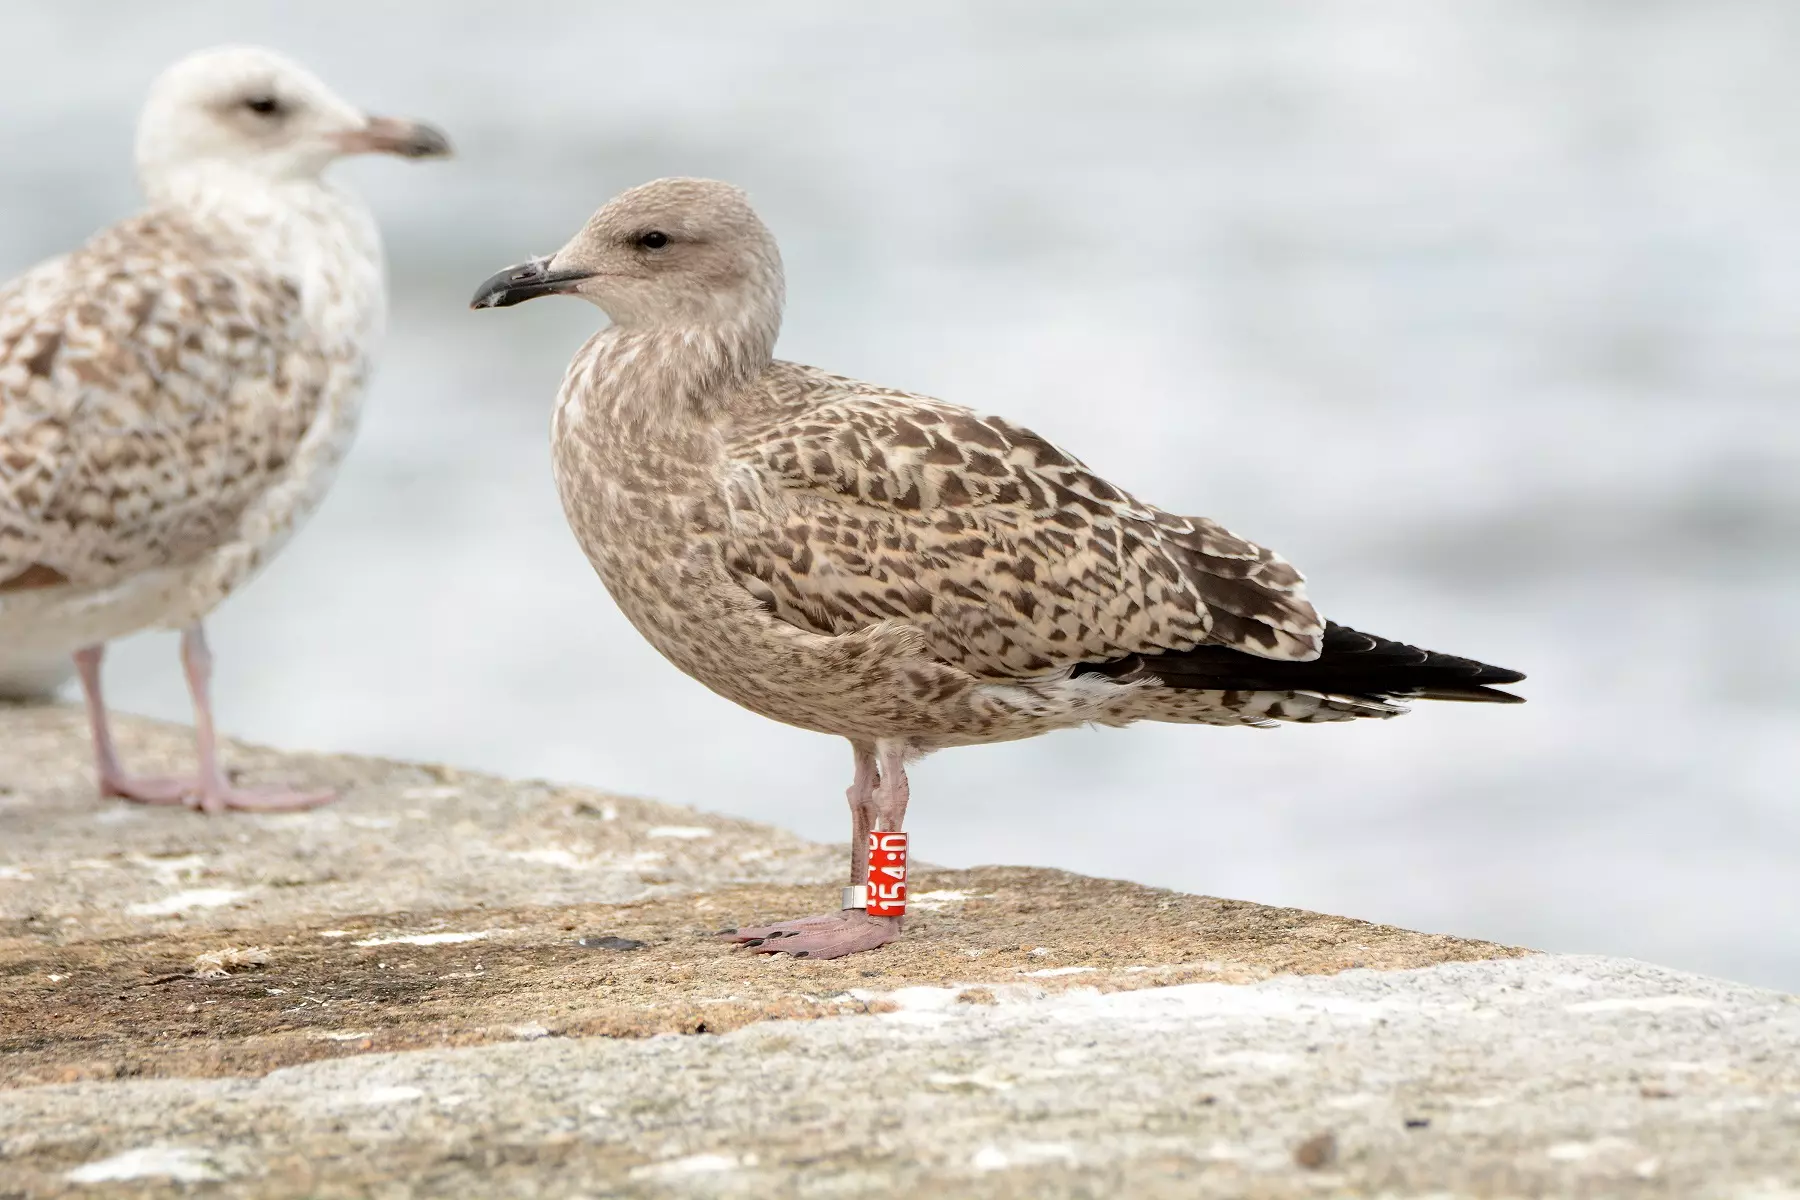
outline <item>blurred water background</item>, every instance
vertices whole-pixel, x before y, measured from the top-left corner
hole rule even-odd
[[[369,110],[430,117],[451,132],[461,156],[446,166],[357,161],[340,169],[377,209],[391,250],[393,329],[358,442],[327,504],[274,566],[211,621],[225,728],[276,745],[361,751],[589,783],[775,822],[827,841],[846,837],[847,746],[741,712],[665,665],[620,618],[568,535],[549,478],[546,421],[563,364],[600,316],[574,301],[472,315],[463,306],[480,278],[560,242],[617,190],[662,174],[716,175],[747,186],[784,245],[791,287],[783,356],[1012,415],[1165,508],[1211,515],[1297,561],[1325,613],[1349,624],[1529,671],[1524,708],[1429,705],[1400,721],[1265,732],[1146,726],[939,754],[916,769],[910,829],[931,861],[1041,864],[1562,950],[1613,952],[1800,990],[1800,418],[1799,7],[1786,0],[1391,0],[1168,4],[490,3],[58,3],[8,5],[8,82],[0,92],[0,270],[9,275],[132,210],[131,125],[147,80],[179,54],[219,41],[262,41],[294,55]],[[108,680],[120,708],[189,719],[172,636],[117,645]]]

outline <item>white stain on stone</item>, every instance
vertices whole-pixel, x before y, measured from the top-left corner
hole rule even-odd
[[[462,943],[485,939],[491,936],[493,931],[428,933],[390,937],[374,937],[356,941],[352,944],[359,947],[369,947],[393,945],[434,945]]]
[[[66,1178],[74,1183],[93,1184],[127,1181],[150,1178],[164,1178],[184,1183],[219,1182],[226,1177],[207,1152],[193,1148],[170,1146],[148,1146],[128,1150],[108,1158],[85,1164],[68,1172]]]
[[[102,809],[94,815],[93,820],[100,824],[113,824],[137,822],[145,819],[146,813],[137,805],[121,805]]]
[[[1066,966],[1021,972],[1024,976],[1036,978],[1066,976],[1092,972],[1098,969],[1088,966]]]
[[[985,1073],[959,1074],[944,1072],[937,1072],[926,1076],[926,1082],[936,1087],[956,1090],[975,1089],[994,1091],[1004,1091],[1012,1089],[1015,1085],[1010,1081],[996,1078]]]
[[[971,1165],[975,1170],[987,1172],[1018,1167],[1051,1164],[1074,1165],[1076,1158],[1073,1147],[1062,1143],[1021,1142],[1003,1148],[993,1145],[984,1146],[972,1156]]]
[[[1700,997],[1674,994],[1670,995],[1613,998],[1580,1002],[1565,1006],[1566,1011],[1583,1013],[1606,1012],[1656,1012],[1687,1008],[1713,1008],[1717,1006],[1713,1001]]]
[[[962,903],[968,900],[989,898],[989,895],[976,895],[965,891],[946,889],[940,889],[911,895],[907,898],[909,906],[931,911],[939,910],[949,905]]]
[[[540,863],[570,869],[583,869],[592,865],[592,860],[582,858],[566,849],[552,847],[510,852],[508,857],[521,861]]]
[[[394,1085],[368,1089],[357,1094],[355,1098],[356,1102],[365,1106],[384,1106],[411,1102],[421,1099],[425,1094],[421,1088],[405,1085]]]
[[[932,1012],[948,1010],[956,1003],[957,997],[963,989],[959,987],[938,987],[926,985],[898,988],[887,993],[879,993],[850,988],[850,996],[860,1000],[881,996],[902,1012]]]
[[[197,875],[207,867],[206,859],[198,853],[163,857],[155,857],[143,855],[132,855],[128,861],[139,867],[150,871],[165,883],[185,881]]]
[[[753,1160],[741,1160],[734,1156],[706,1153],[702,1153],[659,1163],[647,1164],[632,1169],[629,1173],[631,1179],[664,1179],[729,1171],[743,1165],[752,1165]]]
[[[197,909],[222,907],[243,898],[247,893],[240,890],[220,888],[200,888],[180,891],[158,901],[130,905],[126,910],[129,915],[150,916],[171,915]]]
[[[1553,1144],[1546,1149],[1546,1156],[1555,1161],[1566,1162],[1584,1161],[1596,1156],[1633,1148],[1633,1143],[1613,1135],[1586,1142],[1570,1141]]]
[[[1045,1011],[1050,1019],[1075,1023],[1101,1018],[1135,1021],[1206,1016],[1309,1020],[1322,1013],[1373,1020],[1396,1010],[1390,1001],[1355,998],[1317,992],[1216,983],[1197,983],[1106,994],[1083,989],[1067,993]]]
[[[699,839],[713,836],[715,831],[711,827],[697,826],[669,825],[651,827],[645,831],[645,837],[652,838],[685,839]]]

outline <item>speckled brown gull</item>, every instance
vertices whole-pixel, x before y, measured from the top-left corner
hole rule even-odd
[[[566,514],[591,563],[629,620],[674,664],[718,693],[774,720],[847,738],[854,748],[852,886],[865,883],[864,837],[871,829],[900,831],[909,796],[904,764],[937,748],[1025,738],[1067,726],[1155,720],[1220,726],[1397,716],[1405,698],[1516,701],[1488,685],[1521,680],[1521,674],[1372,637],[1322,620],[1305,597],[1301,575],[1278,556],[1202,518],[1176,516],[1136,499],[1032,432],[1000,418],[773,359],[785,288],[777,244],[736,187],[701,179],[662,179],[621,194],[557,253],[496,274],[477,291],[474,307],[501,307],[549,293],[582,295],[613,318],[570,363],[553,415],[553,463]],[[899,935],[899,920],[848,907],[839,913],[729,933],[763,950],[829,958],[881,945]]]
[[[263,49],[232,47],[203,52],[177,63],[155,81],[140,119],[135,158],[149,207],[0,288],[0,664],[17,687],[41,680],[46,659],[73,652],[88,702],[102,793],[149,803],[185,803],[204,809],[306,807],[331,796],[236,787],[227,781],[216,754],[202,618],[265,563],[319,502],[349,441],[384,320],[385,294],[378,234],[363,204],[321,177],[336,158],[367,151],[422,158],[448,152],[442,134],[416,122],[366,117],[297,65]],[[98,673],[105,642],[153,625],[182,629],[182,657],[196,710],[198,773],[192,778],[153,780],[127,776],[113,749]]]

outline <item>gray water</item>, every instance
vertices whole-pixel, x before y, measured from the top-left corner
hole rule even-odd
[[[620,618],[567,534],[548,475],[547,413],[562,366],[599,314],[573,301],[471,315],[463,304],[491,270],[556,246],[615,191],[660,174],[712,174],[747,186],[782,241],[791,279],[784,356],[1004,413],[1071,447],[1104,473],[1170,509],[1211,515],[1293,558],[1326,614],[1359,627],[1529,671],[1524,708],[1428,705],[1401,721],[1260,732],[1148,726],[943,753],[916,769],[911,824],[919,853],[941,863],[1030,862],[1561,950],[1618,953],[1800,990],[1800,736],[1800,352],[1799,7],[1785,0],[1092,4],[845,4],[309,3],[302,6],[12,4],[0,122],[0,269],[9,275],[131,209],[130,124],[146,81],[176,55],[220,40],[258,40],[292,53],[367,108],[433,118],[459,143],[453,164],[347,163],[387,230],[395,289],[392,336],[357,445],[328,503],[282,559],[213,618],[221,719],[232,732],[281,745],[354,750],[581,781],[775,822],[824,840],[845,838],[846,746],[740,712],[664,664]],[[109,661],[116,704],[174,719],[189,712],[169,636],[123,642]]]

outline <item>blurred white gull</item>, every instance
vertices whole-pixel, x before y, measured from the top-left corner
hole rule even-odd
[[[447,154],[444,136],[422,123],[365,116],[301,67],[265,49],[231,46],[198,53],[169,68],[152,86],[137,129],[136,163],[149,207],[0,288],[0,683],[28,692],[56,657],[72,654],[87,697],[101,793],[149,803],[189,805],[207,810],[301,808],[332,799],[331,794],[240,788],[227,781],[216,752],[203,617],[262,566],[318,504],[349,442],[386,313],[379,234],[361,201],[321,177],[342,156],[376,151],[415,158]],[[190,778],[146,779],[128,776],[115,753],[99,683],[105,642],[152,626],[182,630],[182,658],[196,713],[198,772]]]

